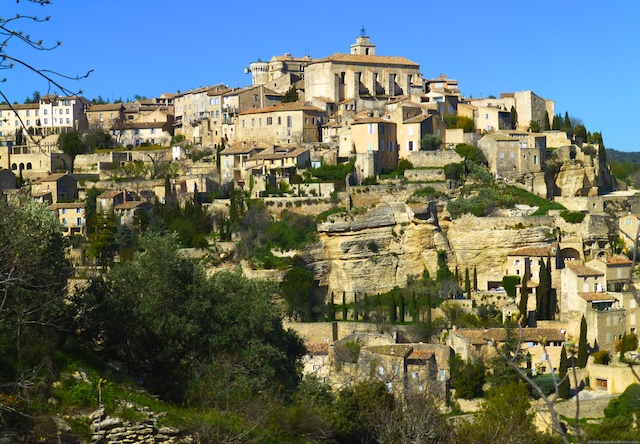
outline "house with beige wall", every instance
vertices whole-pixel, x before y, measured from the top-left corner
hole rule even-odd
[[[257,86],[264,85],[277,92],[282,94],[286,92],[298,82],[304,78],[305,68],[314,60],[308,55],[301,57],[293,57],[290,53],[286,53],[280,56],[274,56],[267,62],[260,60],[251,63],[248,68],[245,68],[245,73],[250,73],[252,77],[252,86]]]
[[[479,108],[492,108],[501,109],[509,114],[509,125],[511,122],[510,117],[511,109],[514,108],[517,114],[516,130],[527,130],[532,120],[542,124],[545,117],[545,111],[547,112],[550,120],[554,117],[554,101],[545,99],[537,95],[530,90],[506,93],[501,93],[499,98],[490,98],[470,99],[468,103]],[[481,126],[475,125],[478,130],[485,130],[485,125]],[[482,123],[482,117],[478,120]]]
[[[487,134],[481,138],[478,144],[488,162],[490,170],[494,175],[509,178],[528,173],[540,172],[542,167],[546,153],[546,146],[541,144],[532,146],[525,140],[515,137],[505,132],[498,132]]]
[[[66,173],[55,173],[41,179],[31,184],[31,191],[33,195],[44,193],[51,193],[52,203],[56,203],[61,200],[71,200],[78,199],[78,195],[77,180],[72,176]]]
[[[239,142],[234,142],[223,150],[220,154],[220,169],[221,179],[223,182],[238,181],[244,181],[248,180],[248,173],[246,163],[249,158],[265,150],[265,146],[253,146],[255,145]]]
[[[62,227],[63,235],[68,236],[80,235],[82,236],[86,235],[86,222],[85,203],[72,202],[66,203],[62,203],[58,202],[49,206],[49,209],[55,213]]]
[[[355,167],[357,177],[360,179],[377,175],[385,171],[389,171],[393,170],[397,167],[398,157],[398,149],[396,140],[396,125],[388,119],[373,117],[367,117],[354,120],[351,124],[352,152],[357,156]]]
[[[511,115],[506,109],[496,106],[487,106],[479,105],[475,103],[460,103],[457,107],[457,113],[459,116],[466,117],[474,121],[475,128],[479,131],[489,133],[501,130],[511,129]]]
[[[102,105],[93,104],[89,105],[85,113],[87,122],[89,128],[100,128],[109,131],[115,126],[125,120],[125,106],[121,103],[116,103],[112,104],[100,104]]]
[[[229,141],[239,140],[236,136],[237,131],[240,124],[239,118],[239,114],[248,110],[269,108],[282,102],[282,95],[262,85],[243,88],[237,88],[223,94],[222,99],[222,137]]]
[[[302,143],[320,142],[322,124],[326,121],[327,117],[325,111],[304,103],[295,102],[293,103],[282,103],[266,108],[250,109],[239,114],[239,121],[236,127],[236,140],[252,143],[259,142],[276,145],[298,145]]]

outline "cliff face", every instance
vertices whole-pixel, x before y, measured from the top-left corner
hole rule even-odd
[[[415,210],[423,213],[416,214],[410,206],[404,203],[380,204],[366,213],[338,218],[319,225],[319,241],[305,252],[306,260],[319,284],[338,297],[345,290],[348,301],[352,301],[355,292],[361,297],[363,293],[372,294],[388,291],[396,286],[403,287],[410,276],[420,276],[425,268],[434,276],[437,269],[437,251],[447,251],[451,270],[457,266],[462,273],[467,266],[471,270],[476,267],[479,278],[485,278],[501,280],[506,268],[506,253],[512,249],[553,240],[553,218],[545,217],[478,218],[471,216],[466,216],[452,222],[445,221],[437,226],[437,219],[424,208]]]
[[[545,176],[548,189],[552,191],[554,196],[594,196],[616,189],[616,183],[605,162],[596,155],[591,155],[582,151],[579,147],[574,145],[558,148],[546,162],[545,169]]]

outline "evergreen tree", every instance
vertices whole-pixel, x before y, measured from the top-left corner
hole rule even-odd
[[[415,291],[412,292],[411,301],[411,313],[412,321],[414,322],[418,322],[419,318],[419,306]]]
[[[560,114],[556,114],[553,118],[552,129],[555,130],[559,130],[562,128],[563,120]]]
[[[587,363],[588,354],[587,335],[587,326],[585,318],[583,314],[581,321],[580,328],[580,333],[578,349],[578,360],[577,364],[579,368],[585,368]]]
[[[517,112],[514,106],[512,106],[510,111],[510,115],[511,125],[512,129],[516,129],[518,121],[518,117]]]
[[[368,322],[369,318],[369,313],[370,305],[369,298],[367,293],[365,293],[363,297],[363,320]]]
[[[572,129],[572,127],[568,112],[566,110],[565,114],[564,119],[562,126],[562,129],[566,131],[568,131]]]
[[[358,321],[359,314],[358,313],[359,309],[358,304],[357,293],[354,292],[354,296],[353,313],[353,319],[356,321]]]
[[[456,264],[455,273],[455,280],[458,285],[460,284],[460,277],[458,267]]]
[[[537,318],[541,320],[549,320],[549,298],[550,290],[549,286],[547,268],[543,259],[539,261],[540,270],[539,274],[540,278],[539,284],[537,290],[537,296],[536,300],[537,304]]]
[[[468,299],[471,299],[471,283],[470,279],[469,270],[467,267],[465,270],[465,290]]]
[[[619,362],[625,362],[625,358],[624,356],[625,354],[629,349],[626,332],[622,335],[621,341],[620,348]]]
[[[567,374],[568,366],[568,361],[567,356],[566,349],[563,345],[562,349],[559,367],[559,377],[560,379],[558,387],[558,396],[563,399],[568,399],[569,397],[570,385],[569,378]]]
[[[395,297],[392,294],[390,299],[389,306],[389,323],[391,324],[395,324],[397,319],[397,309]]]
[[[477,270],[476,266],[474,266],[473,273],[473,287],[474,291],[478,291],[478,285],[477,274]]]
[[[330,300],[328,306],[328,319],[330,322],[335,321],[335,312],[334,295],[332,291],[331,294]]]
[[[402,323],[406,322],[405,321],[405,300],[404,295],[400,294],[399,299],[399,321]]]
[[[343,291],[342,300],[342,319],[343,321],[347,320],[348,314],[347,306],[346,301],[346,293],[347,292]]]
[[[545,111],[544,120],[543,118],[542,127],[542,131],[549,131],[550,129],[550,120],[549,116],[548,111]]]
[[[528,282],[530,274],[530,264],[529,259],[525,259],[525,268],[523,277],[522,282],[520,299],[518,307],[522,318],[521,325],[525,326],[528,324],[527,317],[528,293],[529,295]]]
[[[426,316],[425,320],[430,329],[432,322],[432,311],[431,292],[427,290],[426,297]]]
[[[381,320],[382,318],[382,302],[380,294],[379,293],[375,295],[376,307],[376,312],[378,320]]]

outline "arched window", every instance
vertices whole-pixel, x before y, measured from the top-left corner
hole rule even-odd
[[[18,169],[17,168],[17,164],[15,163],[14,163],[11,165],[11,169],[14,170]]]
[[[27,170],[31,170],[32,169],[32,165],[29,161],[29,163],[27,163],[26,168]]]
[[[20,172],[21,171],[25,169],[24,167],[24,163],[20,163],[19,168]]]

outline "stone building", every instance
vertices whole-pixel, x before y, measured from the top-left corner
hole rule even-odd
[[[509,114],[509,125],[511,121],[510,113],[513,106],[517,114],[516,130],[527,130],[532,120],[542,124],[545,117],[545,111],[548,115],[550,120],[554,117],[554,101],[545,99],[537,95],[530,90],[522,91],[506,93],[501,93],[499,98],[470,99],[469,104],[479,108],[493,108],[500,109]],[[485,130],[485,125],[476,125],[477,130]],[[493,128],[498,130],[498,127]]]
[[[82,236],[86,235],[86,222],[85,203],[69,202],[64,203],[55,203],[49,206],[49,209],[55,213],[62,227],[63,235],[68,236],[80,235]]]
[[[112,128],[120,123],[125,121],[125,107],[123,103],[116,103],[112,104],[100,104],[102,105],[90,104],[85,113],[87,122],[89,128],[100,128],[106,131],[110,131]]]
[[[252,79],[252,86],[257,86],[264,85],[276,92],[281,93],[285,93],[299,81],[304,79],[305,68],[314,60],[308,55],[301,57],[293,57],[289,52],[281,56],[274,56],[267,62],[260,60],[251,63],[248,68],[245,68],[245,73],[251,73]]]
[[[351,134],[352,142],[351,153],[355,154],[357,159],[355,166],[357,177],[360,179],[377,175],[385,171],[389,171],[393,170],[397,167],[398,157],[398,149],[396,139],[396,125],[387,119],[374,117],[366,117],[355,120],[351,123]],[[349,151],[341,147],[340,153]]]
[[[533,173],[540,172],[541,168],[546,152],[546,147],[542,143],[531,146],[526,140],[521,140],[507,133],[501,132],[487,134],[481,138],[478,144],[488,162],[490,170],[494,175],[509,178],[528,173]]]
[[[31,189],[32,195],[42,195],[42,193],[51,193],[51,203],[56,203],[61,200],[71,200],[78,199],[78,195],[77,180],[69,174],[65,173],[56,173],[43,178],[33,183]]]
[[[337,53],[322,59],[311,61],[305,70],[304,83],[306,99],[313,102],[319,98],[332,103],[339,104],[345,101],[354,101],[352,111],[359,112],[364,106],[361,97],[382,98],[405,95],[423,91],[422,79],[419,65],[403,57],[383,56],[376,55],[375,46],[366,35],[359,35],[349,54]]]
[[[250,109],[239,114],[239,121],[236,127],[236,140],[252,143],[259,142],[276,145],[298,145],[302,143],[319,142],[321,137],[321,128],[327,117],[323,110],[304,103],[295,102],[278,104],[267,108]]]
[[[261,109],[268,108],[281,103],[282,99],[282,95],[262,85],[235,89],[223,94],[221,114],[222,118],[221,127],[221,136],[228,141],[240,140],[236,135],[239,123],[239,114],[252,109]]]

